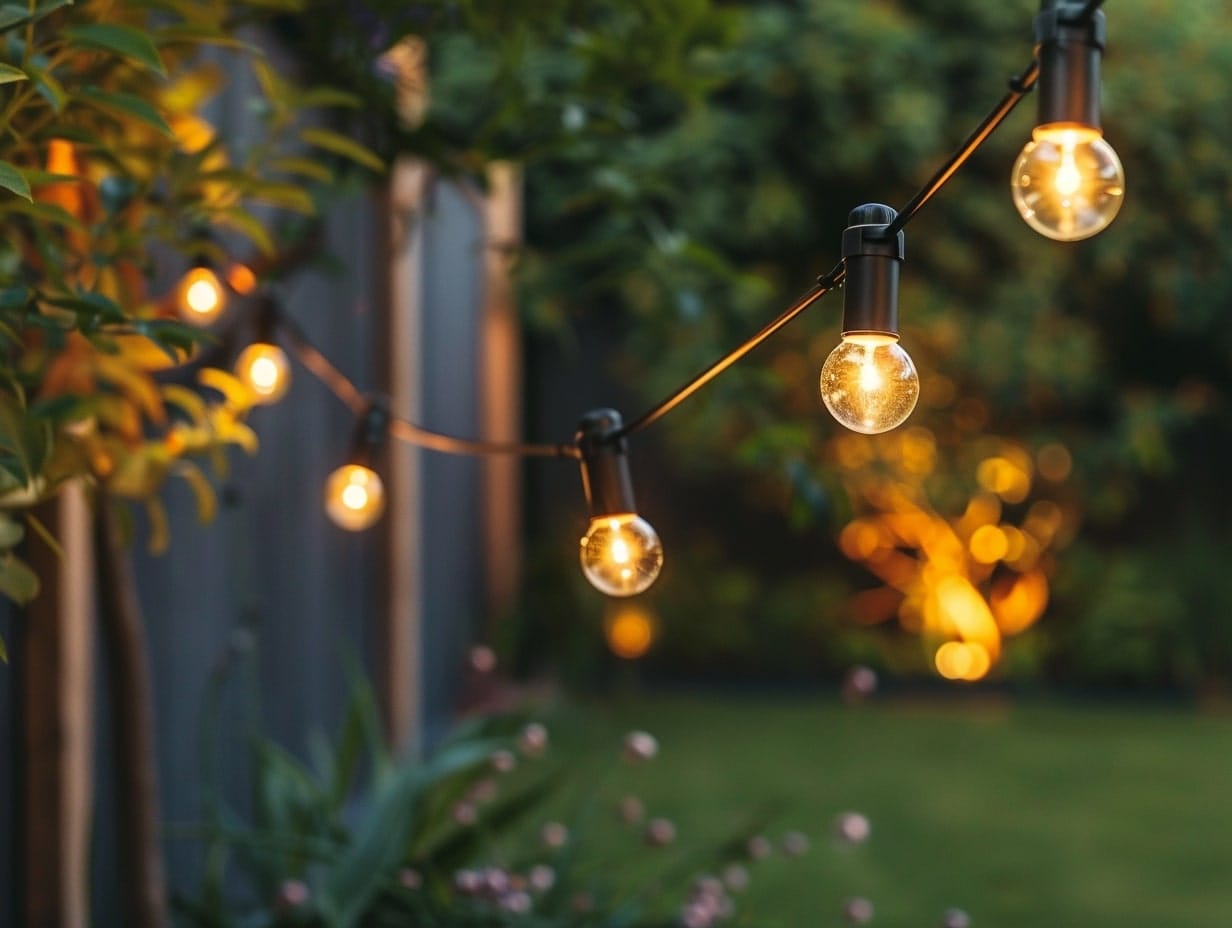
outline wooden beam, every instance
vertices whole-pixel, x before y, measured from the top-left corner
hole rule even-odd
[[[488,168],[488,192],[483,202],[484,245],[484,298],[480,327],[480,422],[484,440],[522,442],[522,355],[519,323],[511,270],[516,251],[522,241],[522,191],[520,170],[510,162],[496,162]],[[521,530],[521,460],[515,456],[488,456],[482,468],[482,539],[489,621],[494,620],[512,608],[519,583]]]
[[[23,664],[24,691],[22,695],[25,757],[25,798],[24,923],[35,928],[78,928],[89,924],[89,843],[93,797],[94,556],[89,505],[79,485],[68,486],[38,514],[54,530],[64,550],[63,560],[37,539],[30,544],[30,561],[43,580],[43,590],[27,610]]]

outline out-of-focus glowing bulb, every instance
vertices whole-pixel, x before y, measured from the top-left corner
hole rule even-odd
[[[236,376],[251,390],[255,402],[259,404],[272,404],[282,398],[289,387],[291,378],[289,361],[284,351],[276,345],[264,342],[255,342],[243,350],[236,360],[235,369]]]
[[[1014,166],[1011,181],[1014,203],[1025,221],[1040,234],[1057,241],[1077,241],[1095,235],[1113,221],[1124,200],[1125,181],[1123,168],[1115,151],[1102,137],[1100,129],[1074,124],[1060,123],[1037,127]]]
[[[367,467],[356,464],[347,464],[334,471],[327,480],[324,498],[326,511],[331,520],[341,528],[351,531],[361,531],[373,525],[383,513],[385,505],[385,496],[382,482],[376,472]]]
[[[585,576],[594,587],[607,595],[620,597],[638,594],[650,587],[658,576],[663,562],[662,545],[654,529],[644,520],[634,513],[597,516],[591,520],[587,533],[580,542],[580,559]]]
[[[839,422],[851,430],[866,434],[875,434],[887,431],[901,424],[913,411],[919,396],[919,378],[911,358],[899,344],[897,335],[856,333],[844,336],[842,341],[831,353],[822,368],[820,382],[821,395],[826,407]]]
[[[656,622],[654,616],[644,609],[632,604],[627,603],[605,616],[604,626],[605,636],[610,650],[618,657],[632,661],[645,655],[656,637]]]
[[[189,270],[181,280],[177,290],[177,306],[180,316],[192,324],[204,326],[211,323],[219,317],[225,308],[227,300],[224,286],[213,271],[205,267],[196,267]]]

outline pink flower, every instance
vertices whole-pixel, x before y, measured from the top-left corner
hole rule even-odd
[[[853,845],[861,844],[869,839],[871,832],[871,825],[868,819],[863,814],[856,812],[844,812],[835,819],[834,832],[836,839],[840,844]]]
[[[648,761],[652,759],[657,755],[659,746],[653,735],[642,731],[633,731],[625,736],[623,750],[623,755],[626,760],[634,763]]]
[[[672,822],[664,818],[655,818],[648,823],[645,838],[646,842],[653,847],[662,847],[672,843],[676,837],[676,828]]]
[[[854,925],[863,925],[868,923],[872,920],[874,913],[873,904],[868,899],[861,897],[854,897],[844,902],[843,913],[848,922]]]

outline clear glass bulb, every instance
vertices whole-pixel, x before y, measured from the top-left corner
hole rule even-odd
[[[196,267],[189,270],[181,280],[177,290],[177,308],[181,317],[192,324],[204,326],[209,324],[219,317],[225,308],[227,300],[226,292],[222,283],[213,271],[205,267]]]
[[[845,336],[823,364],[820,380],[821,395],[826,407],[839,422],[851,430],[865,434],[875,434],[887,431],[901,424],[913,411],[919,396],[919,378],[911,358],[899,344],[897,336],[885,334],[853,334]]]
[[[1069,124],[1038,126],[1014,166],[1011,181],[1014,204],[1024,219],[1039,234],[1058,241],[1076,241],[1095,235],[1113,221],[1123,203],[1125,186],[1123,169],[1115,150],[1103,139],[1099,129]]]
[[[383,513],[385,506],[385,495],[382,482],[376,472],[365,466],[354,464],[347,464],[334,471],[327,480],[325,491],[325,508],[330,519],[341,528],[351,531],[361,531],[373,525]]]
[[[245,348],[237,358],[234,369],[237,377],[247,386],[257,404],[272,404],[282,398],[288,390],[291,378],[289,361],[284,351],[276,345],[257,341]]]
[[[599,516],[591,520],[586,536],[580,540],[580,558],[583,571],[588,581],[601,592],[611,596],[631,596],[642,592],[651,586],[659,574],[663,563],[663,549],[657,533],[647,522],[634,513]]]

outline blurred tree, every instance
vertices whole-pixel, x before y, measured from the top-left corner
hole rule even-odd
[[[951,563],[995,618],[1014,602],[1025,611],[999,625],[998,638],[1013,631],[1002,666],[1010,673],[1055,672],[1180,684],[1232,673],[1232,647],[1212,621],[1232,604],[1232,587],[1207,553],[1228,542],[1221,459],[1229,443],[1229,270],[1221,259],[1232,179],[1219,97],[1232,71],[1232,48],[1220,3],[1194,3],[1181,15],[1151,0],[1117,0],[1107,5],[1111,39],[1104,74],[1105,131],[1125,162],[1130,190],[1119,220],[1099,238],[1068,247],[1038,238],[1016,216],[1007,191],[1008,170],[1031,128],[1030,99],[910,228],[902,297],[903,339],[920,368],[924,394],[906,433],[854,441],[820,413],[816,371],[837,339],[838,295],[707,389],[637,445],[670,484],[652,518],[668,540],[668,571],[651,597],[662,616],[661,652],[697,666],[719,654],[762,670],[846,661],[877,643],[894,666],[918,669],[956,629],[953,616],[932,628],[926,646],[847,621],[887,616],[921,628],[912,590],[937,564],[909,539],[886,537],[915,552],[914,579],[880,588],[841,554],[867,565],[876,549],[833,542],[901,515],[904,501],[952,531],[961,557]],[[497,156],[527,164],[529,246],[520,263],[526,320],[551,339],[598,318],[622,349],[613,374],[649,403],[738,342],[835,261],[848,210],[865,200],[901,204],[990,107],[1031,55],[1032,0],[990,5],[968,0],[655,4],[558,1],[547,5],[354,2],[355,38],[300,25],[306,47],[327,50],[348,82],[380,87],[365,49],[410,30],[429,41],[433,104],[422,127],[406,131],[389,118],[367,123],[368,140],[465,173]],[[526,612],[558,632],[600,610],[575,594],[557,557],[550,582],[532,582]],[[1134,592],[1182,577],[1188,586],[1169,609]],[[1135,641],[1162,622],[1172,630],[1144,647],[1106,647],[1108,639]],[[788,512],[791,526],[755,531],[767,511]],[[845,644],[832,639],[838,625],[853,629]],[[1033,624],[1038,604],[1047,599],[1047,621]],[[973,505],[994,521],[971,522]]]

